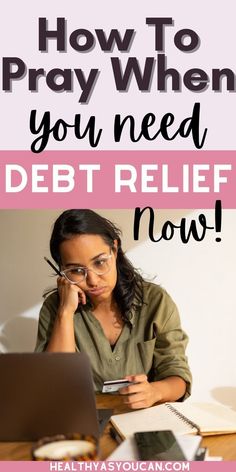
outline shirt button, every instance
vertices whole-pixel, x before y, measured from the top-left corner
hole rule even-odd
[[[121,360],[120,359],[120,356],[116,356],[115,359],[117,361]]]

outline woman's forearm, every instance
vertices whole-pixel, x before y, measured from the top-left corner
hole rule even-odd
[[[68,312],[64,311],[59,311],[57,315],[55,320],[53,329],[52,334],[46,349],[47,352],[74,352],[75,350],[74,324],[73,321],[74,313]]]
[[[156,394],[157,402],[163,403],[164,402],[170,402],[175,401],[183,397],[186,391],[186,382],[180,377],[176,376],[172,376],[165,379],[151,383],[153,389]]]

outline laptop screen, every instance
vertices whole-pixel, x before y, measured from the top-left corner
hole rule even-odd
[[[62,434],[78,433],[92,435],[98,439],[99,432],[91,369],[88,357],[83,353],[13,353],[0,355],[0,376],[1,380],[0,399],[1,414],[0,429],[0,441],[32,441],[47,436]]]

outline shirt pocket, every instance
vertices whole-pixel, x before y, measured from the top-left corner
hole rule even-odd
[[[137,349],[140,361],[141,361],[142,366],[145,373],[148,374],[152,367],[153,363],[154,352],[156,340],[156,337],[152,339],[147,341],[138,342],[137,345]]]

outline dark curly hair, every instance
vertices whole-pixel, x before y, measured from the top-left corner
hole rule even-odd
[[[114,297],[122,316],[125,321],[129,321],[129,314],[132,307],[137,306],[143,302],[143,279],[133,266],[124,253],[121,246],[121,231],[114,223],[89,209],[71,209],[63,212],[55,222],[50,241],[50,247],[51,255],[56,262],[60,267],[60,245],[63,241],[71,239],[75,235],[90,234],[99,235],[110,248],[114,249],[114,240],[117,240],[117,257],[116,261],[117,271],[117,282],[114,291]]]

